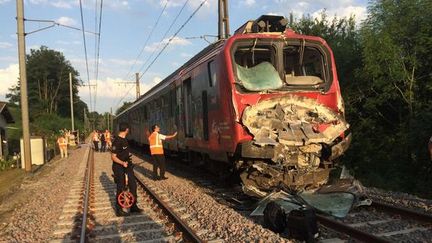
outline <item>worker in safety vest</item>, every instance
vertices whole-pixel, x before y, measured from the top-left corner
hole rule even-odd
[[[57,140],[57,144],[58,144],[61,156],[61,158],[68,157],[68,153],[67,146],[68,144],[66,138],[62,135],[60,135]]]
[[[176,137],[177,133],[176,131],[173,135],[168,135],[170,136],[160,134],[160,127],[156,124],[151,127],[152,133],[148,138],[149,140],[150,150],[153,161],[153,172],[154,180],[162,180],[167,179],[164,174],[165,174],[165,160],[163,148],[162,140],[171,139],[175,137]],[[159,177],[157,171],[158,167],[160,170],[160,175]]]
[[[112,143],[111,139],[111,135],[110,131],[106,129],[105,132],[105,137],[106,143],[108,147],[108,149],[111,149]]]
[[[94,146],[95,151],[98,152],[99,150],[99,135],[97,131],[95,129],[93,132],[92,139]]]

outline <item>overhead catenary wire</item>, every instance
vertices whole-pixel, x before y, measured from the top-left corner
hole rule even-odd
[[[26,19],[23,21],[33,22],[50,23],[51,23],[51,25],[37,30],[25,33],[27,35],[34,33],[50,28],[57,26],[59,26],[76,30],[81,31],[82,31],[82,29],[68,25],[62,24],[57,22],[53,20],[32,19]],[[83,31],[86,33],[97,35],[98,35],[98,33],[89,31]]]
[[[164,12],[168,4],[169,0],[166,0],[165,4],[157,19],[145,41],[139,53],[135,59],[133,64],[130,68],[128,72],[125,76],[124,80],[128,78],[136,64],[138,60],[141,56],[144,51],[147,44],[160,20],[160,19]]]
[[[167,0],[158,17],[149,34],[140,52],[135,59],[134,63],[133,64],[130,68],[128,72],[123,79],[124,80],[128,79],[129,76],[133,68],[137,62],[139,58],[142,54],[149,40],[152,35],[154,30],[158,24],[160,19],[164,12],[168,4],[169,0]],[[128,95],[132,88],[126,92],[124,96],[120,99],[115,107],[117,107],[124,98]],[[114,104],[115,100],[113,103]]]
[[[96,72],[96,68],[97,56],[97,36],[95,36],[94,43],[94,70],[93,68],[95,80],[97,86]],[[94,31],[97,32],[98,32],[97,29],[98,21],[97,23],[98,7],[98,0],[95,0],[94,13]],[[96,106],[96,102],[95,100],[97,96],[97,89],[95,89],[94,97],[95,95],[94,103],[95,101],[94,106]]]
[[[171,23],[169,27],[161,39],[160,43],[162,43],[162,42],[165,38],[175,23],[183,11],[189,1],[190,0],[186,0],[183,5],[181,9],[179,11],[176,16]],[[160,45],[158,45],[158,47],[154,49],[152,53],[148,57],[139,70],[142,70],[154,54],[159,48]],[[129,93],[131,90],[130,88],[127,93],[120,99],[116,106],[117,107],[121,102]],[[141,76],[138,78],[140,79],[143,77]]]
[[[190,0],[186,0],[174,19],[167,30],[164,34],[160,41],[158,46],[152,51],[151,55],[148,56],[148,57],[141,67],[140,66],[140,71],[144,69],[144,68],[152,57],[153,57],[154,53],[158,50],[161,45],[162,45],[163,41],[175,23],[183,11],[189,1]]]
[[[95,69],[96,74],[95,77],[96,83],[95,90],[94,107],[96,107],[97,93],[98,85],[98,80],[99,64],[100,46],[101,33],[102,19],[103,1],[103,0],[100,1],[99,20],[98,33],[99,33],[97,37],[97,46],[96,65]]]
[[[171,42],[177,35],[189,22],[193,17],[201,8],[207,1],[208,0],[203,0],[201,3],[188,18],[180,27],[175,33],[168,41],[160,51],[157,55],[147,67],[143,73],[139,76],[139,79],[141,79],[144,75],[150,68],[155,62],[157,59]],[[122,97],[122,99],[118,102],[116,107],[118,107],[118,106],[122,100],[126,97],[132,88]],[[187,0],[184,5],[182,9],[185,7],[188,0]],[[174,23],[174,21],[170,27],[171,28]],[[178,16],[175,18],[177,19],[179,15],[178,13]],[[167,34],[169,30],[165,33]]]
[[[82,1],[83,0],[79,0],[80,8],[81,19],[82,31],[84,48],[86,65],[86,70],[88,83],[89,87],[90,105],[90,111],[92,111],[92,101],[91,88],[89,71],[88,64],[87,49],[86,44],[85,31],[83,14]]]
[[[177,35],[186,25],[192,18],[201,8],[207,1],[208,0],[203,0],[201,3],[189,17],[175,33],[168,41],[153,60],[147,67],[144,71],[139,78],[141,79],[141,78],[150,68],[155,62],[158,58],[171,42]]]

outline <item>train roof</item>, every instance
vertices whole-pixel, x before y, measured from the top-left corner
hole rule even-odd
[[[222,39],[215,42],[206,47],[180,67],[160,82],[154,86],[144,94],[139,97],[136,101],[134,101],[132,105],[125,110],[116,116],[117,118],[130,110],[147,98],[148,98],[149,94],[153,93],[156,90],[171,80],[176,75],[182,70],[183,70],[194,63],[207,54],[213,50],[221,46],[225,43],[226,39]]]

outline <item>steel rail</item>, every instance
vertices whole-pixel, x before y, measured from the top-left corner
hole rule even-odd
[[[387,243],[392,242],[382,238],[365,232],[349,226],[336,220],[334,220],[328,217],[318,214],[316,216],[319,223],[327,227],[337,231],[341,233],[346,234],[360,241],[366,242],[383,243]]]
[[[89,210],[90,187],[91,179],[93,171],[94,158],[93,153],[93,149],[90,147],[87,161],[85,189],[84,205],[83,210],[83,214],[81,228],[80,239],[80,243],[82,243],[86,242],[86,238],[87,224],[88,219],[87,215]]]
[[[182,232],[182,236],[185,242],[197,242],[199,243],[204,242],[183,220],[179,217],[177,215],[169,206],[165,203],[150,189],[138,178],[136,176],[136,180],[141,187],[146,191],[155,202],[170,219],[175,225],[177,229],[181,232]]]
[[[397,214],[403,217],[410,218],[418,221],[422,221],[427,223],[431,223],[432,221],[432,215],[415,211],[411,209],[403,208],[391,205],[386,203],[373,201],[371,205],[371,207],[375,208],[379,210],[391,213]]]

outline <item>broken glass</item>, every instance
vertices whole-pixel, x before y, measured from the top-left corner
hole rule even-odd
[[[312,207],[322,212],[327,213],[335,217],[342,218],[346,217],[353,205],[355,198],[354,194],[345,192],[339,192],[327,193],[323,194],[314,192],[303,192],[297,195],[292,195],[282,191],[271,193],[261,200],[258,204],[256,208],[251,214],[251,216],[263,216],[265,207],[269,202],[273,201],[282,206],[287,214],[290,210],[299,209],[303,205],[307,205]]]
[[[342,218],[346,217],[346,216],[352,207],[355,199],[355,197],[353,194],[345,192],[337,192],[321,194],[322,193],[316,193],[304,192],[298,195],[310,205],[318,210],[329,214],[335,217]]]
[[[247,89],[251,91],[259,91],[277,89],[281,88],[284,85],[277,71],[271,63],[267,62],[262,62],[257,65],[253,67],[249,68],[236,64],[237,70],[237,75],[240,80],[242,85]]]

